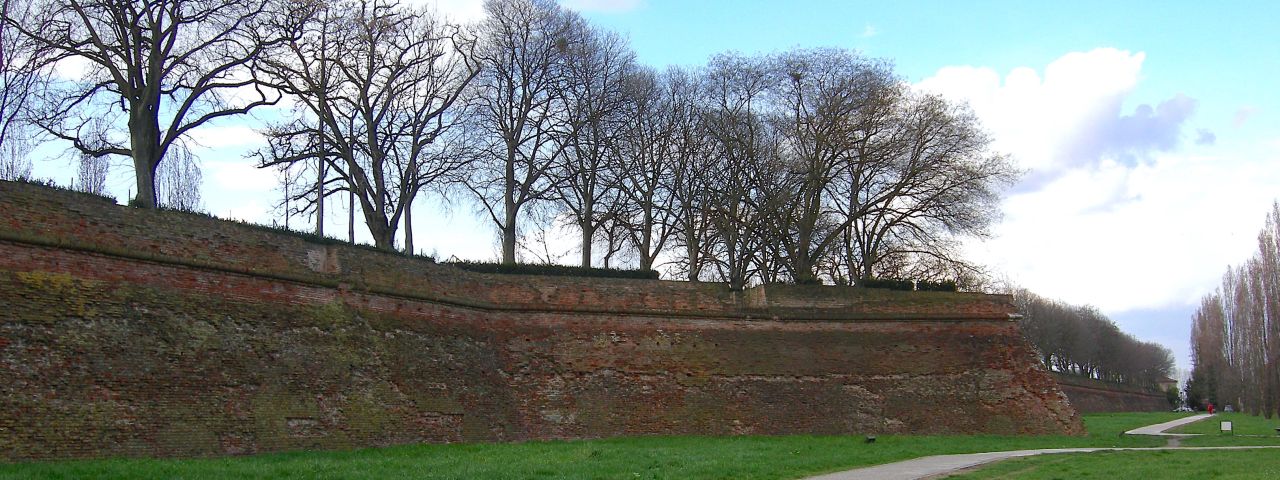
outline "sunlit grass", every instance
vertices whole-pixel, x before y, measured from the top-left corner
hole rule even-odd
[[[1121,432],[1136,427],[1170,420],[1185,415],[1167,412],[1085,415],[1088,437],[1045,436],[879,436],[875,443],[866,443],[864,436],[692,437],[650,437],[498,444],[412,445],[384,448],[329,452],[296,452],[211,459],[124,459],[48,462],[0,465],[0,478],[162,478],[207,479],[239,478],[262,479],[369,479],[382,478],[459,479],[470,478],[525,479],[551,478],[564,479],[667,478],[698,479],[784,479],[914,458],[927,455],[1038,448],[1090,446],[1159,446],[1164,440],[1121,436]]]
[[[1236,413],[1220,413],[1210,418],[1171,430],[1174,433],[1200,434],[1200,436],[1190,438],[1181,442],[1185,446],[1233,446],[1256,445],[1280,445],[1280,437],[1275,429],[1280,426],[1280,418],[1274,417],[1272,419],[1235,412]],[[1232,433],[1224,433],[1220,430],[1222,421],[1232,421]]]
[[[1269,479],[1280,478],[1280,452],[1269,450],[1163,450],[1159,451],[1131,451],[1041,455],[1004,461],[969,472],[945,477],[952,480],[985,479],[1019,479],[1026,480],[1049,479]]]

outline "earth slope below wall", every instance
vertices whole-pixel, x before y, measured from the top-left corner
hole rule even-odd
[[[291,235],[190,214],[133,210],[93,197],[0,181],[0,401],[0,456],[9,460],[114,456],[203,456],[314,448],[347,448],[415,442],[493,441],[661,434],[1001,433],[1006,434],[1082,433],[1082,425],[1049,373],[1039,367],[1009,314],[1008,297],[966,294],[882,292],[830,287],[770,287],[732,293],[723,284],[487,275],[331,242],[312,243]]]

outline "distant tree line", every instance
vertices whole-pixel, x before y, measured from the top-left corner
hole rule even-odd
[[[1210,401],[1219,405],[1232,405],[1238,410],[1271,418],[1280,407],[1280,287],[1280,204],[1273,204],[1265,226],[1258,234],[1258,249],[1254,256],[1241,265],[1229,268],[1223,277],[1222,284],[1217,291],[1204,297],[1193,317],[1191,344],[1193,367],[1187,390],[1188,402],[1198,406]]]
[[[1157,343],[1140,341],[1119,329],[1113,322],[1094,307],[1072,305],[1059,301],[1047,299],[1023,289],[1014,293],[1015,302],[1023,317],[1019,321],[1023,333],[1036,350],[1041,362],[1054,371],[1095,379],[1148,388],[1158,388],[1158,383],[1171,375],[1174,361],[1170,350]]]
[[[953,279],[972,286],[982,271],[961,257],[957,242],[965,236],[986,236],[999,214],[1000,191],[1018,176],[1007,157],[991,150],[991,141],[968,108],[912,89],[888,64],[841,49],[805,49],[766,55],[720,54],[698,68],[641,66],[623,36],[594,26],[550,0],[488,0],[484,19],[473,25],[452,24],[429,11],[384,1],[176,0],[157,2],[42,0],[2,2],[31,14],[5,16],[4,33],[31,51],[22,72],[43,74],[36,99],[21,106],[27,125],[70,144],[87,159],[119,155],[133,160],[139,207],[191,200],[156,186],[158,178],[192,173],[183,159],[190,130],[267,105],[289,106],[263,133],[269,141],[252,155],[261,167],[279,169],[285,182],[285,215],[310,215],[322,235],[327,197],[344,198],[353,242],[357,212],[378,248],[414,250],[413,204],[424,193],[446,200],[460,194],[472,199],[501,236],[501,262],[513,264],[528,233],[558,221],[580,233],[581,266],[632,262],[642,269],[664,268],[681,279],[726,281],[734,288],[772,282],[853,284],[870,278]],[[72,58],[91,65],[84,78],[71,80],[48,76],[53,67]],[[86,159],[81,176],[91,183],[102,173]]]

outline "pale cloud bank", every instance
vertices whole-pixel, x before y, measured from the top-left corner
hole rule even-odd
[[[1254,115],[1258,112],[1258,108],[1251,106],[1241,106],[1236,112],[1233,117],[1232,126],[1236,128],[1240,128]]]
[[[993,69],[967,66],[942,68],[936,75],[918,83],[919,88],[967,101],[995,135],[997,149],[1015,154],[1028,173],[1020,189],[1035,190],[1072,169],[1084,167],[1095,168],[1110,160],[1132,167],[1151,160],[1154,154],[1173,151],[1180,146],[1184,126],[1196,111],[1198,101],[1186,95],[1178,94],[1155,105],[1137,105],[1130,113],[1123,110],[1125,102],[1138,84],[1145,53],[1101,48],[1087,52],[1075,52],[1064,55],[1044,68],[1042,74],[1030,67],[1015,68],[1003,77]]]
[[[1246,259],[1256,242],[1254,235],[1280,183],[1280,171],[1272,167],[1280,156],[1257,146],[1245,152],[1217,146],[1214,132],[1192,124],[1198,101],[1180,93],[1155,104],[1123,108],[1140,83],[1144,54],[1107,48],[1066,54],[1040,70],[1032,67],[1015,68],[1003,76],[988,67],[945,67],[917,86],[970,104],[994,138],[996,149],[1012,154],[1029,175],[1004,201],[1005,218],[992,241],[970,245],[973,255],[1013,281],[1044,295],[1098,306],[1108,314],[1194,303],[1214,286],[1226,265]]]

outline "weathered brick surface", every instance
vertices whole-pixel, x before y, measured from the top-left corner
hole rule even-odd
[[[1080,413],[1124,412],[1143,412],[1166,411],[1172,408],[1164,394],[1143,389],[1054,373],[1062,391],[1068,398],[1072,406]]]
[[[959,294],[912,294],[819,288],[772,287],[734,294],[721,284],[486,275],[348,246],[311,244],[291,235],[181,213],[138,211],[80,195],[0,181],[0,412],[0,458],[14,459],[116,456],[200,456],[314,448],[344,448],[414,442],[492,441],[661,434],[910,433],[1081,433],[1081,423],[1049,374],[1039,367],[1017,329],[1006,297]]]

